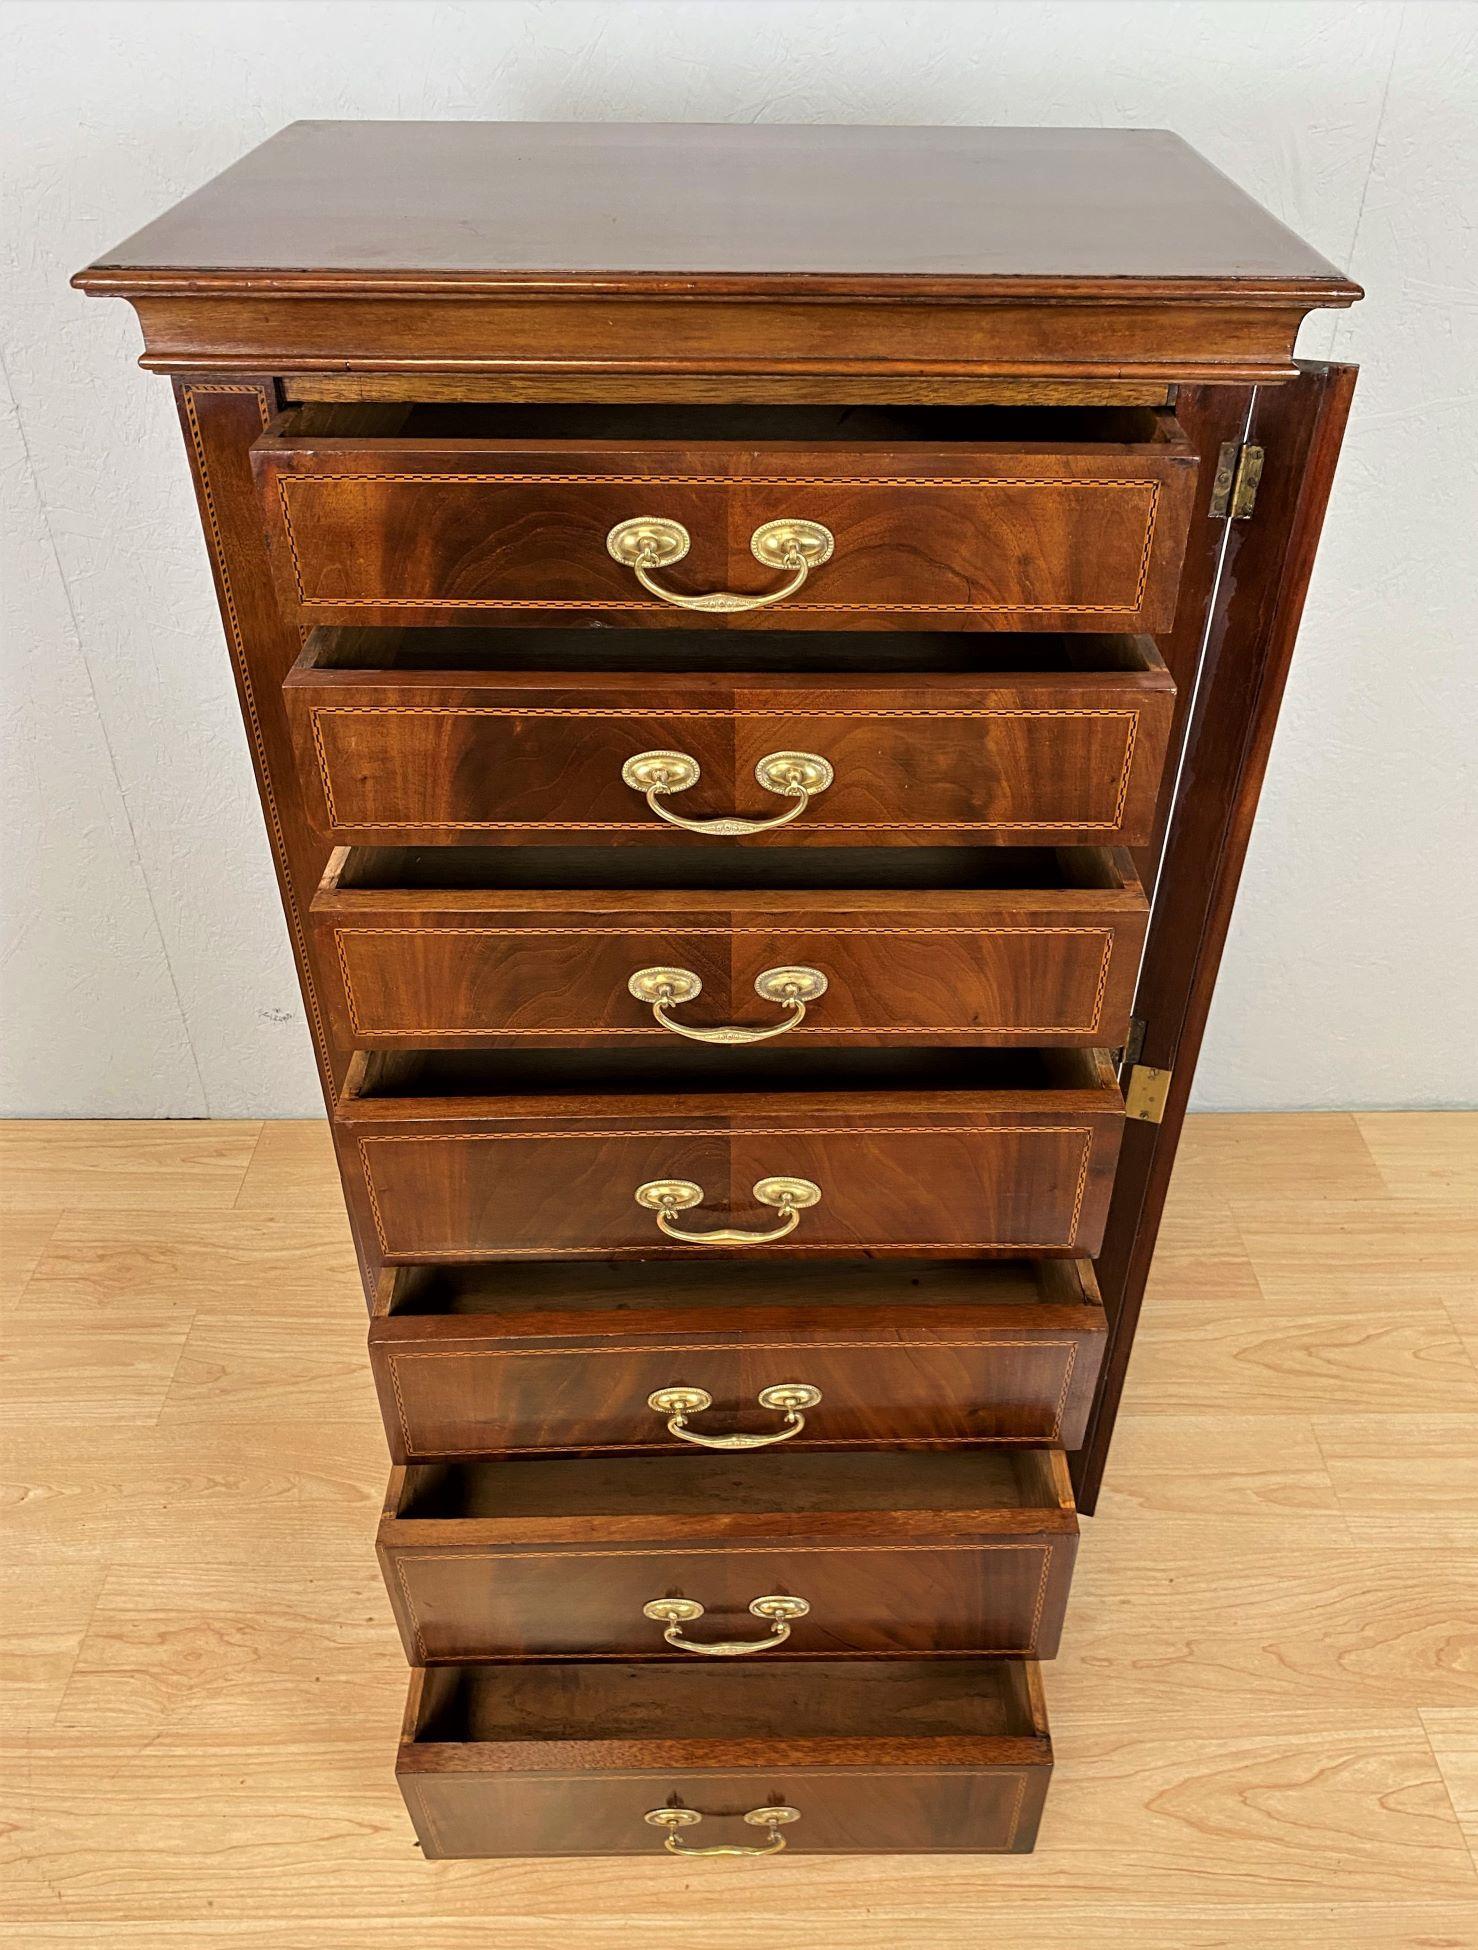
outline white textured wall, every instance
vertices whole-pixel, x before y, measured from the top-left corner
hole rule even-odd
[[[186,4],[13,4],[0,8],[0,123],[5,151],[4,654],[5,1031],[0,1038],[0,1112],[42,1115],[292,1115],[318,1109],[310,1058],[167,385],[138,373],[132,313],[70,292],[69,274],[281,125],[303,117],[844,121],[1151,125],[1175,128],[1371,291],[1355,312],[1311,321],[1302,350],[1358,360],[1365,370],[1201,1072],[1200,1102],[1217,1107],[1416,1105],[1478,1100],[1470,1017],[1478,966],[1474,746],[1478,736],[1475,484],[1478,305],[1472,222],[1478,174],[1478,7],[1435,0],[1390,3],[994,4],[989,0],[544,0],[544,4]]]

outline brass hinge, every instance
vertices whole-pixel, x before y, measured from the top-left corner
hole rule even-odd
[[[1126,1117],[1156,1124],[1161,1123],[1173,1074],[1171,1070],[1136,1063],[1128,1070],[1124,1095]]]
[[[1213,518],[1246,519],[1253,513],[1265,458],[1263,446],[1257,444],[1228,441],[1220,447],[1216,472],[1213,483],[1209,512]]]

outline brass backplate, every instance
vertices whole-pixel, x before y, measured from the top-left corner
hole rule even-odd
[[[821,1391],[813,1385],[802,1383],[773,1384],[759,1391],[756,1400],[763,1408],[789,1412],[797,1412],[817,1406],[822,1398]]]
[[[691,971],[678,968],[654,966],[634,971],[628,982],[628,992],[638,1001],[650,1005],[665,1001],[673,1005],[694,1000],[702,991],[701,978]]]
[[[831,559],[835,545],[833,533],[820,523],[799,518],[781,518],[761,524],[751,536],[751,552],[759,562],[774,568],[790,567],[798,556],[811,569]]]
[[[777,1003],[812,1002],[824,994],[828,987],[827,977],[819,970],[803,966],[772,968],[762,972],[755,980],[754,987],[760,998]]]
[[[809,1602],[801,1598],[787,1595],[767,1595],[752,1600],[748,1608],[752,1615],[767,1620],[788,1622],[807,1616],[810,1610]]]
[[[686,790],[698,781],[701,774],[698,762],[688,754],[672,751],[649,751],[632,756],[622,766],[622,778],[624,783],[638,792]]]
[[[692,1181],[672,1180],[658,1180],[645,1183],[637,1189],[634,1195],[635,1201],[644,1208],[653,1211],[674,1211],[692,1209],[701,1204],[704,1196],[702,1187]]]
[[[820,1188],[814,1182],[801,1178],[784,1176],[762,1178],[752,1188],[756,1202],[775,1208],[782,1208],[787,1205],[799,1209],[807,1209],[820,1203],[822,1195]]]
[[[658,1413],[670,1416],[679,1414],[686,1415],[698,1413],[712,1406],[712,1396],[701,1388],[681,1386],[671,1386],[656,1391],[648,1396],[648,1406]]]
[[[640,516],[621,521],[610,530],[607,537],[608,553],[617,561],[628,567],[642,560],[650,567],[667,566],[681,560],[689,553],[691,542],[690,534],[681,523],[664,517]]]
[[[834,780],[834,770],[828,761],[815,754],[786,751],[769,754],[757,761],[754,774],[757,781],[768,790],[779,793],[791,792],[797,785],[813,797],[828,788]]]
[[[682,1598],[670,1598],[646,1602],[642,1607],[643,1615],[652,1621],[662,1623],[691,1623],[704,1616],[704,1606],[699,1602]]]
[[[643,1818],[646,1823],[670,1831],[699,1824],[703,1818],[701,1812],[683,1807],[666,1807],[645,1812]]]

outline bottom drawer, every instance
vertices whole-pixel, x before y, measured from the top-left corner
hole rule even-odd
[[[1033,1660],[696,1669],[631,1665],[462,1666],[414,1671],[396,1773],[427,1857],[666,1855],[818,1853],[1025,1852],[1033,1847],[1053,1761],[1039,1672]]]

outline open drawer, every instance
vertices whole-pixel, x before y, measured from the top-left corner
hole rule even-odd
[[[361,1181],[381,1259],[391,1263],[534,1257],[667,1257],[745,1251],[749,1260],[800,1253],[1092,1256],[1099,1248],[1122,1130],[1123,1106],[1113,1067],[1103,1051],[792,1050],[773,1043],[737,1049],[665,1044],[631,1054],[594,1050],[357,1056],[333,1117],[347,1182]]]
[[[413,1671],[396,1773],[423,1849],[429,1857],[676,1855],[670,1873],[682,1879],[681,1857],[717,1847],[758,1857],[781,1853],[1026,1852],[1033,1846],[1053,1763],[1040,1671],[1032,1659],[954,1662],[863,1662],[737,1669],[574,1663],[535,1666],[449,1666]]]
[[[728,628],[752,618],[771,628],[1112,629],[1162,631],[1172,626],[1198,461],[1169,408],[540,407],[452,405],[365,409],[312,407],[284,414],[254,443],[253,456],[282,597],[294,622],[360,624],[521,622],[682,625],[695,609]]]
[[[630,631],[316,630],[283,687],[311,812],[328,837],[345,843],[655,844],[704,852],[718,843],[778,850],[799,845],[1138,845],[1150,836],[1172,714],[1175,685],[1148,636],[803,638],[780,668],[788,639],[689,632],[659,640]]]
[[[1077,1542],[1077,1522],[1064,1457],[1056,1448],[996,1447],[950,1452],[883,1450],[470,1460],[409,1465],[392,1471],[377,1543],[407,1656],[420,1665],[462,1660],[559,1658],[772,1661],[823,1657],[1056,1653]]]
[[[792,1263],[774,1289],[759,1266],[704,1258],[700,1263],[607,1261],[395,1268],[382,1274],[372,1314],[368,1348],[395,1461],[496,1454],[679,1453],[691,1448],[822,1450],[905,1444],[954,1447],[1000,1442],[1079,1446],[1105,1342],[1107,1321],[1088,1261],[840,1260]]]
[[[311,909],[335,1040],[361,1049],[655,1045],[684,1038],[733,1048],[782,1035],[788,1047],[906,1043],[1115,1046],[1124,1043],[1148,907],[1128,854],[1121,849],[921,848],[772,854],[758,877],[752,857],[728,848],[673,854],[665,849],[356,848],[335,852]]]

